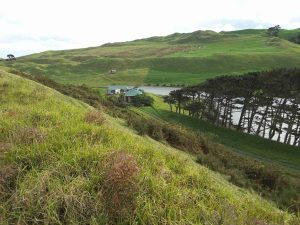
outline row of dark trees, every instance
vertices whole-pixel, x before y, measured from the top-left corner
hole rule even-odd
[[[167,96],[163,100],[168,103],[171,111],[179,113],[188,113],[190,116],[206,120],[218,126],[226,127],[253,134],[266,138],[282,142],[296,146],[300,146],[300,69],[281,69],[263,72],[255,72],[246,74],[242,76],[223,76],[208,80],[200,85],[186,87],[179,90],[173,91]]]

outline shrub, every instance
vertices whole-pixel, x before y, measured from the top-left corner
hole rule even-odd
[[[107,102],[106,100],[105,104],[110,107],[115,106],[119,107],[124,108],[128,106],[128,103],[123,100],[124,96],[122,95],[118,96],[114,95],[110,95],[106,97]]]
[[[129,154],[123,151],[118,151],[108,156],[107,160],[107,164],[105,170],[103,180],[103,188],[102,192],[105,204],[105,208],[109,216],[111,221],[122,221],[130,219],[134,212],[135,208],[135,199],[138,189],[137,177],[139,169],[137,164],[134,158]]]
[[[138,117],[133,114],[129,114],[127,118],[127,122],[128,126],[134,129],[141,135],[143,135],[147,134],[147,127],[143,120],[139,117]]]
[[[290,38],[289,37],[289,41],[293,42],[297,44],[300,44],[300,33],[297,34],[297,35]]]
[[[158,124],[150,122],[151,123],[144,124],[146,123],[142,123],[145,127],[146,125],[147,134],[154,139],[159,141],[164,140],[163,132],[161,126],[158,125]]]
[[[144,94],[140,95],[139,95],[132,98],[132,104],[137,107],[142,106],[151,106],[153,104],[154,100],[153,98]]]
[[[201,137],[197,134],[192,132],[189,132],[181,127],[177,126],[173,126],[168,124],[164,124],[159,126],[163,126],[163,131],[164,139],[171,145],[178,148],[188,152],[197,153],[203,151],[203,147],[201,142],[199,141]]]

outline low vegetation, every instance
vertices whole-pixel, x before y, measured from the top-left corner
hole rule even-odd
[[[1,224],[129,224],[299,224],[299,217],[277,209],[274,205],[262,199],[257,195],[231,185],[221,176],[194,162],[194,157],[171,148],[147,138],[136,135],[129,129],[120,125],[119,120],[114,119],[102,112],[106,123],[97,123],[99,114],[91,106],[59,93],[34,82],[1,71],[0,76],[0,120],[1,124],[0,141],[2,148],[0,161],[1,171],[11,171],[0,178],[5,184],[5,189],[1,189],[0,208]],[[24,129],[29,129],[28,136],[22,134],[19,142],[15,142],[15,137],[24,132]],[[86,98],[83,90],[81,98],[95,103],[94,99]]]
[[[152,97],[145,94],[140,95],[136,96],[132,99],[132,104],[137,107],[144,106],[150,106],[152,105],[154,100],[153,99]]]

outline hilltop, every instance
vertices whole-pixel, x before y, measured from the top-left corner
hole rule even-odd
[[[199,83],[209,78],[221,75],[233,75],[253,71],[265,70],[282,67],[297,67],[300,63],[300,45],[290,41],[300,33],[300,29],[292,30],[281,30],[278,38],[266,36],[266,30],[249,29],[245,30],[228,32],[198,31],[191,33],[177,33],[163,37],[155,37],[120,43],[110,43],[97,47],[58,51],[49,51],[22,57],[15,62],[11,66],[19,70],[36,74],[43,74],[61,83],[85,84],[91,87],[99,87],[114,84],[138,85],[145,84],[153,85],[160,84],[173,85],[194,84]],[[116,69],[118,73],[112,74],[108,73],[112,69]]]
[[[0,140],[0,192],[0,224],[26,223],[63,224],[61,223],[100,224],[114,223],[149,224],[212,224],[216,223],[229,224],[297,224],[296,218],[292,215],[282,211],[257,195],[236,187],[225,180],[222,176],[196,164],[194,157],[145,137],[139,136],[129,128],[123,126],[123,121],[115,119],[88,105],[37,83],[6,72],[0,72],[0,121],[1,125]]]

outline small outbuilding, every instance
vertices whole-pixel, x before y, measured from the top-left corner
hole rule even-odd
[[[108,72],[110,72],[110,74],[114,74],[117,73],[117,69],[112,69]]]
[[[122,94],[129,90],[130,89],[126,86],[109,86],[107,90],[107,94],[109,95],[113,95]]]

